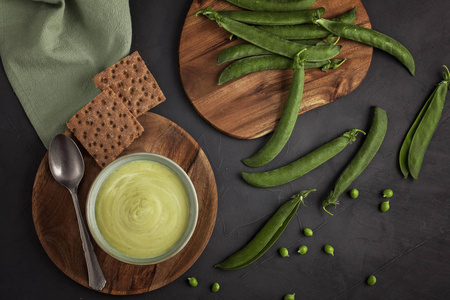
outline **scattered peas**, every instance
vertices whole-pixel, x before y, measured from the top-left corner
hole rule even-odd
[[[367,282],[368,285],[373,286],[376,282],[376,277],[373,275],[372,275],[368,277]]]
[[[196,278],[195,277],[192,277],[188,278],[188,280],[189,284],[193,287],[196,287],[198,284],[198,282]]]
[[[309,237],[313,236],[313,232],[312,229],[308,228],[305,228],[304,231],[304,235]]]
[[[324,248],[324,250],[326,253],[331,255],[334,256],[334,248],[330,245],[325,245]]]
[[[289,253],[287,248],[283,247],[279,249],[279,252],[282,257],[289,257]]]
[[[385,201],[381,203],[380,208],[381,211],[384,212],[388,211],[390,208],[390,206],[389,201]]]
[[[218,292],[220,288],[220,285],[218,283],[214,283],[211,288],[211,291],[214,292]]]
[[[284,298],[284,300],[295,300],[295,293],[291,294],[286,294]]]
[[[383,192],[383,197],[388,198],[392,197],[393,195],[393,191],[390,189],[385,189]]]
[[[302,255],[306,254],[308,250],[308,247],[304,245],[300,247],[299,248],[298,253],[300,253]]]
[[[358,198],[359,195],[359,191],[356,189],[351,189],[350,192],[350,197],[354,199]]]

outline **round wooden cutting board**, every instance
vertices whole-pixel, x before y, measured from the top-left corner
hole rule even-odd
[[[265,135],[273,130],[281,116],[288,93],[293,70],[272,70],[250,74],[222,85],[218,87],[217,81],[221,72],[228,64],[217,65],[216,61],[219,53],[227,47],[243,42],[235,38],[230,40],[230,34],[218,26],[216,22],[200,15],[196,17],[195,13],[204,8],[210,7],[216,10],[236,10],[237,8],[223,0],[194,0],[187,15],[181,35],[179,49],[179,63],[181,80],[186,94],[199,114],[215,128],[233,137],[243,139],[252,139]],[[340,97],[347,95],[357,87],[363,80],[370,66],[373,51],[372,47],[341,38],[338,44],[343,46],[341,52],[336,58],[347,58],[346,62],[337,69],[324,72],[318,69],[305,71],[305,85],[300,114],[329,103]],[[318,0],[312,7],[323,7],[327,10],[323,18],[333,18],[357,6],[357,17],[354,24],[368,28],[372,28],[367,13],[360,0]]]
[[[195,231],[190,241],[180,253],[167,261],[159,264],[146,266],[139,266],[122,263],[108,255],[92,241],[107,282],[102,292],[110,294],[121,295],[140,294],[159,288],[171,282],[183,274],[198,258],[206,246],[212,233],[215,224],[217,209],[217,188],[213,172],[206,156],[194,139],[186,132],[176,124],[165,118],[152,113],[147,113],[137,118],[146,131],[130,145],[121,155],[137,152],[150,152],[163,155],[178,163],[187,173],[195,186],[198,197],[199,207],[199,215]],[[75,281],[88,288],[87,270],[75,213],[70,193],[53,179],[48,166],[48,152],[43,159],[36,174],[32,197],[32,209],[34,225],[38,236],[45,251],[58,268]],[[86,171],[78,192],[81,209],[85,211],[87,195],[91,184],[101,170],[92,157],[78,144],[84,158]],[[76,140],[68,130],[65,134]]]

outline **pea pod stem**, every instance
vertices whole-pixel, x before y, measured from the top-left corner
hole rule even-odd
[[[317,46],[305,47],[294,42],[280,38],[277,36],[263,31],[254,27],[225,17],[211,8],[207,8],[199,11],[195,15],[202,14],[212,20],[216,21],[219,25],[232,34],[266,50],[292,59],[297,53],[303,49],[308,49],[305,53],[308,57],[308,61],[320,61],[333,58],[340,52],[342,46],[337,45],[322,47],[324,46]]]
[[[257,187],[271,187],[281,185],[297,179],[313,170],[335,156],[347,147],[346,146],[355,141],[359,132],[365,134],[364,131],[357,129],[352,129],[344,133],[337,138],[325,144],[306,155],[289,164],[273,170],[261,172],[254,172],[250,173],[246,172],[242,172],[242,176],[245,181],[250,184]]]
[[[338,200],[341,194],[345,192],[350,185],[366,168],[372,160],[378,151],[384,139],[387,128],[387,116],[386,111],[378,107],[375,107],[371,126],[367,135],[362,145],[354,157],[340,175],[335,184],[333,189],[328,196],[322,203],[322,207],[328,214],[333,215],[325,208],[331,205],[335,208],[338,203]]]
[[[334,21],[321,18],[318,18],[315,22],[333,34],[352,40],[369,45],[382,50],[396,57],[409,71],[414,77],[415,73],[415,62],[409,50],[396,40],[384,34],[374,30],[351,24],[345,24],[341,22]]]
[[[260,0],[256,1],[252,0],[225,0],[228,2],[242,8],[255,11],[291,11],[302,10],[306,9],[310,7],[314,4],[316,0],[287,0],[283,1],[271,0]]]
[[[450,73],[447,67],[445,66],[445,70],[443,74],[444,79],[439,84],[435,90],[429,103],[416,129],[412,138],[408,153],[408,166],[409,172],[416,181],[418,178],[425,154],[434,133],[436,129],[442,114],[448,89],[450,88]]]
[[[241,249],[227,258],[222,262],[215,265],[215,267],[225,270],[230,270],[239,269],[249,265],[254,262],[264,254],[277,240],[287,226],[292,218],[296,213],[300,205],[305,205],[304,199],[312,192],[317,190],[313,189],[311,190],[304,190],[292,196],[290,200],[284,203],[265,224],[252,240]]]

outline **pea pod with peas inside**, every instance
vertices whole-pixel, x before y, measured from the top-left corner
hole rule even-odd
[[[278,155],[284,147],[289,139],[294,128],[300,107],[302,99],[305,75],[304,69],[305,59],[301,58],[302,52],[307,51],[304,49],[297,54],[294,60],[293,68],[294,70],[288,95],[282,115],[269,141],[256,153],[250,157],[242,160],[247,166],[254,167],[262,166],[268,163]]]
[[[306,174],[324,163],[345,149],[351,142],[356,140],[356,137],[359,132],[365,133],[361,130],[357,129],[352,129],[333,140],[291,163],[279,168],[273,170],[261,172],[242,172],[242,176],[245,181],[250,184],[257,187],[271,187],[284,184],[294,180]]]
[[[219,65],[223,63],[243,58],[261,55],[273,55],[274,53],[270,51],[264,49],[253,44],[247,43],[243,43],[225,48],[224,50],[220,52],[217,58],[217,64]],[[300,42],[295,42],[298,44],[306,48],[306,47],[315,46],[318,42],[318,40],[303,40]],[[328,46],[333,46],[332,44]]]
[[[382,50],[392,55],[400,61],[409,71],[414,76],[415,74],[415,62],[409,50],[396,40],[384,34],[374,30],[351,24],[345,24],[341,22],[334,21],[321,18],[318,18],[314,21],[330,32],[341,37],[360,42]]]
[[[322,7],[319,8],[306,10],[292,11],[278,11],[280,12],[266,11],[263,12],[259,11],[241,11],[237,10],[231,11],[220,11],[220,14],[225,17],[241,22],[248,24],[257,25],[293,25],[298,24],[313,23],[313,17],[322,16],[326,10]]]
[[[197,12],[196,15],[202,14],[210,19],[215,21],[223,28],[232,34],[266,50],[290,58],[294,58],[297,53],[306,48],[306,50],[303,55],[307,58],[308,61],[321,61],[333,58],[340,52],[342,46],[338,45],[326,46],[313,46],[307,47],[291,41],[283,39],[275,35],[263,31],[253,26],[249,25],[227,18],[211,8],[206,8]]]
[[[317,0],[286,0],[282,1],[274,0],[257,0],[259,1],[251,0],[225,0],[228,2],[242,8],[255,11],[290,11],[303,10],[308,8],[312,6]]]
[[[414,179],[418,179],[419,174],[427,148],[436,129],[442,114],[448,89],[450,89],[450,72],[446,66],[444,66],[443,79],[438,85],[425,103],[419,114],[409,130],[401,146],[399,157],[399,162],[400,168],[405,178],[411,175]]]
[[[293,60],[282,56],[271,54],[273,55],[261,55],[248,57],[240,59],[228,65],[221,73],[218,80],[218,85],[220,85],[248,74],[268,70],[272,70],[291,69],[293,64]],[[345,61],[345,59],[331,59],[333,60],[328,60],[316,62],[312,62],[306,61],[304,67],[306,69],[321,68],[325,72],[330,69],[335,69],[342,65]]]
[[[354,157],[340,175],[335,184],[333,189],[322,203],[322,207],[328,214],[333,215],[325,208],[331,205],[335,208],[338,203],[338,200],[341,194],[345,192],[350,185],[366,168],[372,160],[378,151],[384,139],[387,128],[387,116],[386,111],[378,107],[375,107],[371,126],[367,135],[362,145]]]
[[[247,266],[254,262],[264,254],[277,240],[287,226],[292,218],[296,213],[300,205],[305,205],[304,200],[311,192],[315,191],[315,189],[310,190],[304,190],[292,196],[290,200],[283,204],[265,224],[252,240],[241,249],[220,263],[215,265],[215,267],[225,270],[230,270],[239,269]]]
[[[282,38],[290,40],[304,40],[311,39],[324,38],[331,34],[330,32],[324,28],[315,24],[301,24],[297,25],[290,25],[268,26],[270,25],[262,26],[258,26],[257,28],[262,30],[276,35]],[[340,22],[348,24],[352,24],[356,19],[356,6],[354,8],[335,18],[331,19],[331,20]]]

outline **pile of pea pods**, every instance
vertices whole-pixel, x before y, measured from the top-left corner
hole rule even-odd
[[[247,42],[226,48],[218,55],[217,64],[231,62],[221,73],[218,80],[219,85],[253,72],[275,69],[294,69],[288,96],[281,118],[270,139],[259,151],[250,157],[241,161],[249,167],[261,167],[273,160],[283,149],[291,135],[297,119],[303,95],[305,69],[318,68],[325,72],[337,68],[346,61],[334,58],[340,53],[342,46],[336,44],[341,37],[369,45],[382,50],[392,55],[407,68],[411,75],[415,76],[415,62],[410,52],[401,43],[382,33],[353,24],[356,18],[356,7],[331,20],[322,18],[325,8],[310,9],[316,0],[281,1],[261,0],[225,0],[245,10],[231,11],[217,11],[212,8],[201,9],[196,15],[203,15],[216,22],[222,29]],[[342,151],[361,134],[365,136],[363,144],[336,181],[334,187],[322,204],[323,210],[332,215],[326,208],[329,206],[336,207],[338,199],[367,167],[378,151],[385,137],[388,121],[386,111],[378,107],[374,107],[371,125],[368,132],[355,128],[341,134],[341,135],[293,162],[279,168],[262,172],[242,172],[243,180],[256,187],[271,187],[285,184],[302,176],[328,161]],[[447,92],[450,87],[450,70],[445,66],[443,78],[423,107],[406,136],[400,150],[399,161],[400,169],[405,177],[411,176],[417,180],[426,150],[441,116]],[[312,189],[299,192],[281,206],[249,243],[220,263],[215,266],[225,270],[239,269],[251,264],[264,254],[277,240],[308,195],[316,190]],[[385,201],[380,209],[384,212],[389,209],[389,202]],[[377,280],[372,275],[367,281],[370,286]],[[288,256],[287,252],[280,249],[280,255]],[[352,198],[357,197],[356,190],[352,190]],[[306,253],[307,248],[298,251],[302,254]],[[294,295],[286,295],[287,299],[293,299]]]

